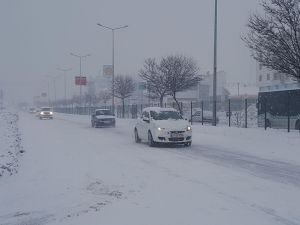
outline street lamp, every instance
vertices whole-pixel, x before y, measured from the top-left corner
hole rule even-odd
[[[55,101],[57,101],[56,90],[56,78],[59,76],[55,76],[47,75],[45,76],[47,77],[51,80],[50,81],[52,80],[53,84],[54,94],[54,104],[53,104],[54,106],[57,102]],[[48,90],[49,88],[49,83],[48,85]]]
[[[115,76],[114,71],[114,31],[117,30],[121,29],[126,28],[129,26],[127,25],[119,27],[112,28],[112,27],[105,26],[99,23],[97,25],[104,28],[108,29],[112,31],[112,110],[114,114],[115,106],[114,99],[115,93],[114,95],[115,91],[114,82],[115,79],[114,74]]]
[[[57,70],[62,71],[63,71],[64,75],[64,93],[65,105],[67,105],[67,97],[66,88],[67,90],[66,85],[66,75],[68,71],[73,70],[71,68],[65,69],[61,68],[57,68]]]
[[[82,89],[81,85],[82,86],[81,82],[82,78],[81,68],[81,64],[82,58],[87,58],[85,57],[91,56],[91,54],[81,55],[77,55],[73,53],[70,53],[70,55],[76,57],[80,59],[80,76],[79,74],[80,78],[80,85],[79,83],[80,87],[80,107],[82,104]]]
[[[217,114],[216,110],[216,106],[217,86],[217,8],[217,0],[215,0],[215,15],[214,32],[214,66],[213,71],[214,69],[213,76],[213,125],[216,126],[216,114]]]

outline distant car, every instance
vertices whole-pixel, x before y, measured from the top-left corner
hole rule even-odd
[[[37,116],[41,119],[53,119],[53,111],[51,107],[41,107],[37,113]]]
[[[203,118],[202,115],[202,111],[196,111],[192,116],[192,122],[202,122],[202,118],[203,119],[203,123],[213,123],[213,117],[212,112],[208,111],[203,111]],[[217,124],[219,122],[219,118],[217,116],[216,120]]]
[[[116,123],[115,115],[113,113],[110,109],[96,109],[94,113],[92,114],[91,119],[91,123],[92,127],[115,127]]]
[[[36,109],[34,108],[29,108],[29,113],[33,114],[36,113]]]
[[[147,141],[149,146],[153,146],[158,143],[162,143],[183,144],[186,146],[190,146],[192,142],[192,128],[190,124],[187,120],[184,120],[178,111],[172,108],[148,107],[143,110],[141,118],[138,119],[134,129],[135,142],[139,143],[142,141]]]

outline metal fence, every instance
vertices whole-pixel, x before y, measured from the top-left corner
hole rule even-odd
[[[230,100],[218,101],[216,102],[217,114],[217,126],[223,126],[247,128],[260,127],[265,129],[270,128],[277,128],[290,130],[295,129],[300,130],[296,125],[298,117],[300,126],[300,114],[297,118],[293,117],[293,119],[288,116],[292,114],[288,112],[289,108],[286,108],[287,112],[285,117],[281,119],[281,124],[279,127],[275,122],[274,115],[272,115],[272,107],[267,107],[268,102],[260,102],[256,99],[228,99]],[[199,124],[206,125],[213,124],[213,101],[200,101],[196,102],[192,102],[180,102],[179,104],[182,110],[182,116],[194,124]],[[159,103],[153,103],[149,104],[142,104],[124,105],[126,106],[118,105],[115,106],[115,113],[118,118],[126,118],[135,119],[141,116],[142,110],[147,107],[154,106],[159,107]],[[55,107],[55,112],[86,115],[90,115],[98,108],[104,108],[111,109],[111,106],[89,106],[81,107],[75,106],[73,107]],[[177,109],[179,108],[175,102],[170,103],[164,103],[163,107],[171,107]]]

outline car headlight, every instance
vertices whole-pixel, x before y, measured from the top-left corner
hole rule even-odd
[[[157,129],[159,130],[157,131],[161,131],[165,129],[165,128],[158,127]]]
[[[191,131],[192,129],[192,127],[191,126],[187,126],[186,129],[186,131]]]
[[[53,115],[53,112],[50,112],[50,115]]]
[[[42,115],[44,115],[44,112],[39,113]]]

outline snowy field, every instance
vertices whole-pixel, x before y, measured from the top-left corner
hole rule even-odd
[[[91,128],[89,116],[57,114],[53,120],[39,120],[35,116],[22,112],[19,117],[13,114],[0,115],[0,153],[6,161],[12,161],[6,152],[14,150],[18,160],[18,172],[10,176],[8,173],[0,178],[0,225],[38,225],[42,224],[83,225],[117,225],[121,224],[132,225],[196,225],[200,224],[215,225],[274,225],[278,224],[291,225],[300,225],[300,136],[298,132],[288,133],[278,130],[251,129],[203,126],[197,124],[193,126],[193,145],[189,148],[178,146],[160,146],[152,149],[145,144],[134,144],[133,131],[135,120],[117,120],[117,128]],[[22,157],[18,157],[18,148],[11,144],[15,141],[6,137],[10,131],[21,140],[20,148],[26,150]]]

